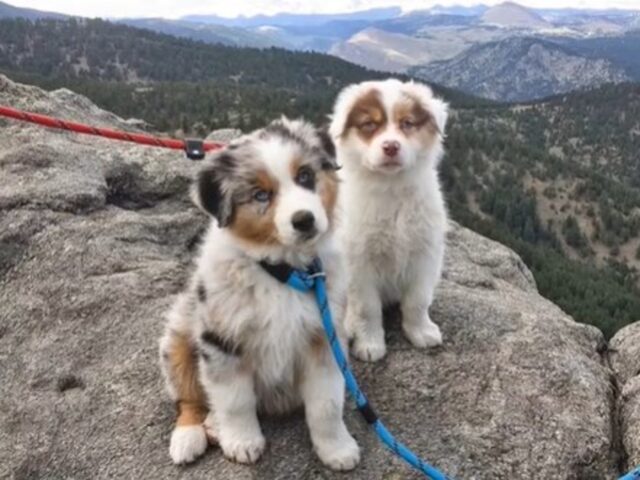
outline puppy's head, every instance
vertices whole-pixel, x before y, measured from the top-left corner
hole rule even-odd
[[[423,84],[390,79],[385,81],[372,81],[346,87],[339,95],[333,111],[330,133],[338,148],[344,162],[355,162],[371,171],[390,174],[409,169],[419,162],[437,162],[441,152],[443,135],[448,112],[448,104],[434,97],[430,88]]]
[[[254,245],[309,249],[330,230],[336,201],[338,186],[333,146],[327,135],[321,133],[309,124],[299,120],[293,121],[283,118],[266,127],[241,138],[213,157],[210,164],[200,172],[192,191],[192,197],[198,206],[217,220],[219,227],[226,228],[237,238]]]

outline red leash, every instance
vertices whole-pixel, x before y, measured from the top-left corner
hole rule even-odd
[[[190,159],[197,160],[204,158],[206,152],[224,148],[225,144],[213,142],[205,142],[194,139],[180,140],[169,138],[161,138],[148,135],[132,133],[90,126],[74,122],[62,120],[44,115],[23,111],[0,105],[0,116],[7,117],[48,127],[85,134],[99,136],[115,140],[132,142],[149,146],[166,148],[184,151]]]

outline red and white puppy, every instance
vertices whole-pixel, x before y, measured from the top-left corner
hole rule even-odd
[[[375,361],[383,357],[386,351],[382,314],[382,306],[399,302],[401,306],[403,331],[414,346],[423,347],[439,345],[443,341],[439,327],[431,321],[428,310],[442,270],[447,224],[447,215],[436,168],[443,153],[443,136],[448,110],[447,104],[433,95],[430,88],[422,84],[389,79],[385,81],[371,81],[346,87],[338,97],[333,112],[330,133],[336,145],[338,163],[344,166],[342,173],[344,178],[341,201],[344,217],[341,229],[349,275],[347,329],[354,338],[353,354],[362,360]]]

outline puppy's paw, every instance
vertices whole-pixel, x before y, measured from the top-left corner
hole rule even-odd
[[[351,435],[345,430],[344,434],[337,440],[333,439],[332,441],[320,442],[314,447],[321,461],[329,468],[336,471],[346,471],[354,469],[360,461],[360,450],[358,445]]]
[[[415,347],[421,348],[438,346],[443,343],[441,331],[437,324],[433,323],[428,317],[422,321],[416,324],[403,322],[402,326],[406,337]]]
[[[366,338],[361,338],[356,335],[352,347],[352,354],[357,358],[363,361],[372,362],[378,361],[384,357],[386,353],[386,346],[384,340],[377,340]]]
[[[179,426],[174,429],[171,436],[170,445],[170,456],[175,464],[182,464],[192,462],[204,453],[208,444],[204,428],[200,425],[193,425],[191,426]]]
[[[266,442],[264,436],[261,434],[253,436],[247,436],[246,434],[228,438],[220,438],[220,445],[225,456],[229,459],[238,463],[247,464],[253,464],[260,458],[265,448]]]

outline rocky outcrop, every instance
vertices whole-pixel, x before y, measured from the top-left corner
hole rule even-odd
[[[629,469],[640,464],[640,322],[629,325],[619,331],[610,342],[610,349],[611,365],[615,372],[620,393],[619,400],[619,419],[620,435],[624,449],[627,455],[625,468]]]
[[[206,220],[188,202],[187,185],[197,167],[177,153],[57,132],[0,119],[0,437],[0,478],[258,479],[321,478],[385,479],[418,478],[381,446],[349,403],[346,420],[363,448],[363,462],[353,473],[338,475],[327,471],[314,456],[301,413],[278,419],[263,419],[269,447],[257,467],[232,465],[214,448],[192,468],[173,467],[167,452],[174,409],[163,391],[157,360],[157,340],[163,328],[163,314],[187,278],[194,245]],[[388,358],[374,366],[353,362],[360,381],[389,427],[423,456],[457,479],[535,478],[580,480],[614,478],[622,457],[617,445],[618,419],[612,371],[602,355],[604,339],[595,328],[578,324],[538,293],[531,274],[513,251],[453,224],[444,276],[431,315],[443,327],[444,347],[425,352],[411,349],[390,317]],[[126,128],[126,123],[69,92],[47,93],[0,78],[0,103],[103,125]],[[619,370],[631,376],[627,360]],[[630,443],[638,427],[628,427]],[[633,356],[632,342],[623,350]]]

